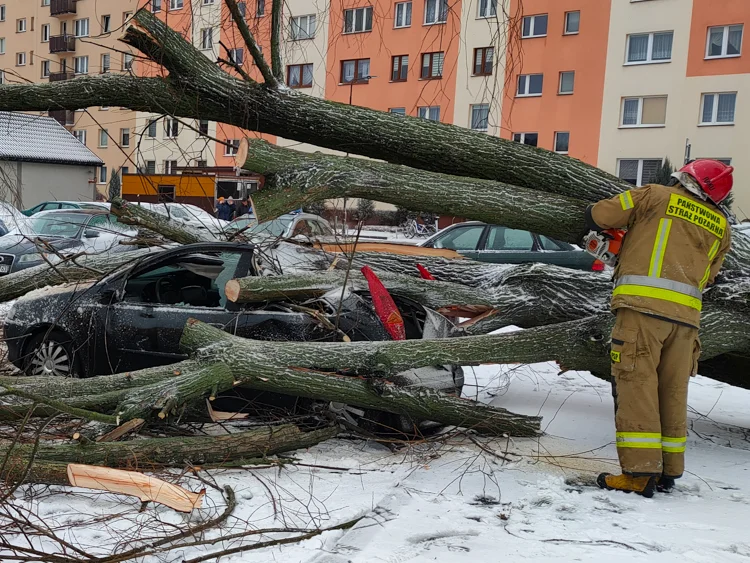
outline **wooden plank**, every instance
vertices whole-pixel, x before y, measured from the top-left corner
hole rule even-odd
[[[109,432],[96,438],[96,442],[110,442],[115,441],[127,434],[140,428],[145,423],[144,419],[136,418],[128,421]]]

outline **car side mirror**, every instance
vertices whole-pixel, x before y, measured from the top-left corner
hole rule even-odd
[[[97,238],[101,235],[100,234],[97,230],[92,229],[88,229],[84,231],[84,238]]]

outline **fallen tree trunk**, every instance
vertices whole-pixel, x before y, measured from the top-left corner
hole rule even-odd
[[[207,229],[195,229],[161,214],[149,210],[143,207],[120,198],[113,198],[111,202],[111,212],[118,217],[121,222],[127,224],[145,228],[158,233],[170,240],[183,244],[190,244],[202,242],[213,242],[220,240]]]
[[[229,435],[146,439],[123,442],[89,442],[66,445],[57,444],[51,445],[43,444],[36,447],[32,444],[19,445],[11,449],[0,449],[0,458],[8,460],[0,477],[8,482],[16,482],[23,477],[33,454],[32,481],[54,484],[68,484],[67,463],[75,463],[143,471],[151,471],[166,467],[183,467],[187,465],[218,464],[258,458],[309,447],[336,436],[338,429],[332,426],[306,432],[292,424],[278,426],[264,426],[247,431]]]

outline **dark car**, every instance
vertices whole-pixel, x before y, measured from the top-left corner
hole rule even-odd
[[[541,235],[522,230],[511,229],[503,226],[486,224],[481,222],[464,222],[447,227],[419,245],[423,247],[452,249],[471,259],[484,262],[508,264],[516,264],[532,262],[553,264],[574,269],[602,271],[605,266],[589,254],[570,244]]]
[[[225,283],[233,278],[257,275],[259,271],[258,254],[252,245],[229,243],[202,243],[177,247],[146,256],[97,282],[36,290],[18,300],[9,312],[5,325],[5,337],[11,361],[28,375],[89,376],[127,371],[171,363],[187,358],[178,348],[182,332],[188,318],[194,318],[245,338],[278,341],[312,341],[341,340],[341,336],[326,328],[314,317],[284,302],[241,305],[228,301],[224,292]],[[343,301],[338,326],[352,341],[390,340],[389,336],[373,309],[368,293],[352,293]],[[449,337],[455,327],[444,317],[414,302],[393,295],[406,321],[407,339]],[[437,366],[400,373],[402,383],[460,392],[464,375],[459,367]],[[304,305],[322,312],[333,322],[337,313],[340,290]]]
[[[108,210],[110,205],[106,203],[90,202],[58,201],[46,201],[48,202],[43,202],[31,208],[22,211],[23,214],[30,217],[42,211],[60,210],[91,209]]]
[[[37,265],[45,261],[54,262],[60,259],[59,255],[67,255],[82,252],[91,254],[128,249],[120,246],[119,242],[136,234],[133,228],[118,222],[116,217],[110,214],[103,208],[94,209],[62,211],[45,211],[36,214],[27,221],[23,232],[10,233],[0,239],[0,276]]]

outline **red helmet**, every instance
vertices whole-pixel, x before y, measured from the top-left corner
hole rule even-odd
[[[696,180],[709,199],[718,204],[722,202],[729,194],[733,185],[733,167],[715,160],[705,159],[700,159],[687,163],[680,171],[686,173]]]

